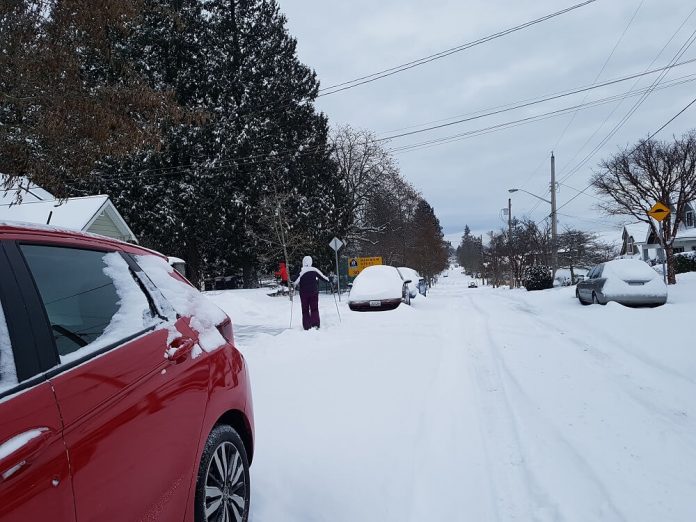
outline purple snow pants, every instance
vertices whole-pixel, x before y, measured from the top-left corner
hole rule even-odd
[[[313,327],[320,328],[320,321],[318,305],[318,293],[302,294],[301,292],[300,296],[301,300],[302,312],[303,327],[306,331]]]

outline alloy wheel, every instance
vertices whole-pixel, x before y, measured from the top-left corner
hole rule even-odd
[[[245,509],[245,498],[247,498],[247,484],[245,480],[244,465],[242,457],[232,442],[224,441],[216,449],[211,459],[206,473],[205,494],[205,516],[207,522],[242,522]]]

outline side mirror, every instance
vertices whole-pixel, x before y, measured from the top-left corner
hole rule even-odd
[[[410,280],[404,280],[404,284],[411,284],[412,282],[412,280],[408,279]]]

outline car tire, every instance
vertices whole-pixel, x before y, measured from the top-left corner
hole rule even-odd
[[[585,306],[589,304],[590,303],[585,302],[580,295],[579,291],[576,287],[576,297],[580,303],[581,305]]]
[[[599,300],[595,292],[593,290],[592,297],[592,304],[602,304]]]
[[[249,465],[246,449],[239,435],[230,425],[217,425],[212,431],[209,436],[202,455],[196,484],[195,505],[195,522],[211,522],[219,520],[228,520],[232,522],[247,522],[249,514],[250,486]],[[227,510],[227,518],[221,518],[223,508]]]

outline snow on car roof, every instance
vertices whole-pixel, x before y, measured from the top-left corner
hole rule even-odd
[[[612,276],[620,278],[624,280],[651,280],[658,277],[658,273],[642,260],[634,259],[620,259],[606,262],[601,277],[607,277]]]

